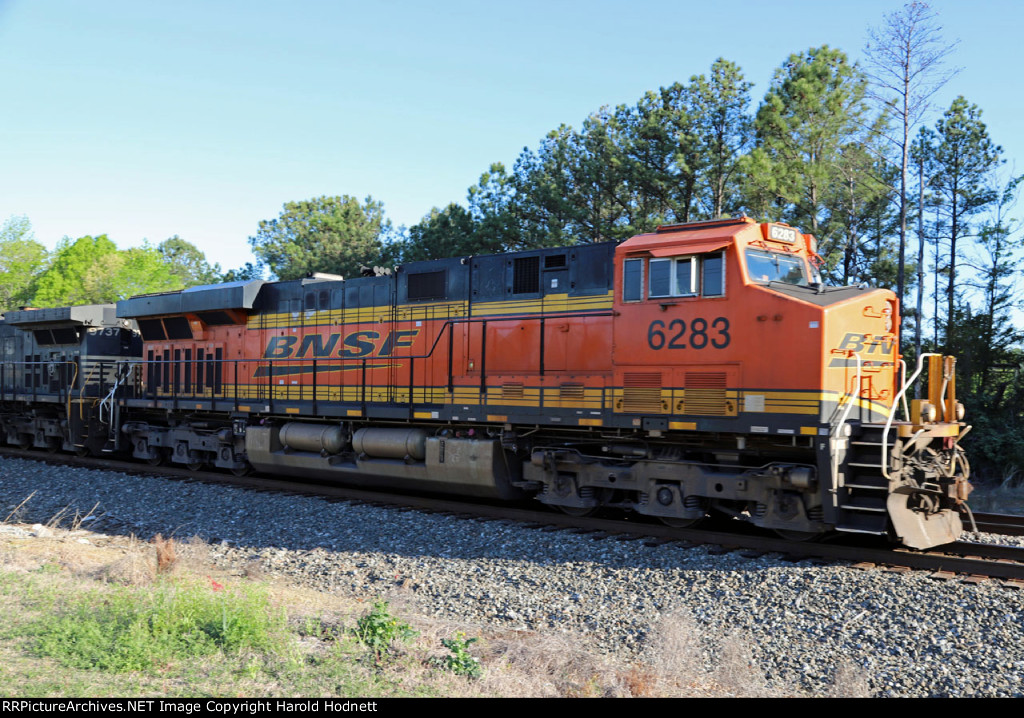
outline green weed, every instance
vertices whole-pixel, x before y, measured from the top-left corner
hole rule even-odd
[[[469,646],[479,639],[473,638],[466,638],[465,634],[458,632],[452,639],[441,639],[441,644],[449,650],[451,654],[436,660],[441,667],[458,675],[474,678],[480,678],[483,674],[483,669],[480,661],[469,652]]]
[[[389,651],[392,643],[398,641],[408,642],[418,634],[409,624],[400,621],[395,617],[391,615],[387,602],[379,601],[374,603],[373,607],[370,612],[357,621],[357,625],[353,632],[357,640],[372,651],[378,664],[382,661]]]

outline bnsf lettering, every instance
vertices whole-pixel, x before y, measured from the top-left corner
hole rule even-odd
[[[268,359],[309,358],[324,358],[335,356],[346,358],[359,358],[373,355],[382,356],[393,356],[398,350],[412,347],[419,330],[394,331],[384,336],[383,342],[380,342],[382,336],[379,332],[370,330],[357,331],[344,336],[338,333],[328,335],[312,334],[301,337],[301,343],[298,336],[277,336],[269,338],[263,357]]]
[[[847,333],[838,348],[841,351],[850,351],[858,353],[888,355],[893,353],[895,345],[895,339],[890,339],[886,340],[876,339],[869,342],[864,336],[854,333]]]
[[[272,337],[268,343],[264,356],[266,358],[274,359],[287,358],[292,354],[293,348],[297,340],[296,336],[279,336],[277,337]]]
[[[296,358],[306,358],[311,349],[313,358],[319,358],[331,356],[340,337],[339,333],[328,336],[326,344],[322,335],[316,334],[304,336]]]
[[[419,330],[405,330],[392,332],[385,341],[379,352],[379,356],[391,356],[395,349],[411,347],[414,339]]]
[[[380,338],[380,333],[373,331],[361,331],[345,336],[344,345],[350,349],[343,349],[338,355],[348,358],[356,358],[370,355],[373,351],[375,346],[371,340]]]

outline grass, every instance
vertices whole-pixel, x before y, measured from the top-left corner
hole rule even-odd
[[[265,591],[246,586],[227,590],[211,579],[207,585],[165,580],[151,588],[119,587],[112,589],[95,589],[76,595],[56,610],[26,626],[26,634],[33,637],[35,650],[39,655],[51,657],[65,667],[118,672],[153,669],[172,662],[207,657],[219,652],[228,655],[237,655],[243,651],[281,652],[285,647],[285,614],[270,607]]]
[[[638,661],[616,660],[584,650],[580,636],[552,633],[481,631],[478,627],[448,624],[372,595],[355,600],[263,579],[258,566],[248,566],[232,575],[217,571],[203,542],[178,543],[160,538],[151,543],[120,536],[80,543],[81,531],[68,532],[56,527],[53,537],[0,540],[0,697],[111,696],[203,697],[210,696],[287,697],[328,696],[400,697],[409,696],[476,696],[541,697],[803,695],[792,687],[771,686],[749,651],[749,639],[739,635],[709,642],[691,616],[679,611],[665,614],[651,626],[649,646]],[[851,666],[829,695],[867,695],[868,687]]]
[[[439,695],[431,685],[405,686],[393,676],[373,670],[374,661],[366,648],[344,632],[320,628],[311,636],[287,618],[285,608],[272,600],[268,587],[244,583],[233,586],[191,576],[166,577],[144,586],[99,585],[88,588],[53,562],[27,572],[0,572],[0,608],[8,618],[0,629],[0,696],[116,695],[121,696],[157,695],[169,697],[239,695],[260,697],[342,695],[390,696]]]

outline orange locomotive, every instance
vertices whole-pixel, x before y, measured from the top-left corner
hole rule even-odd
[[[672,525],[689,525],[716,511],[803,540],[831,530],[885,535],[919,549],[956,540],[970,487],[959,439],[967,431],[955,395],[952,359],[928,355],[928,399],[908,401],[905,392],[922,370],[907,379],[898,351],[898,306],[893,292],[861,287],[824,288],[815,271],[814,239],[782,224],[759,224],[744,218],[669,226],[622,242],[413,263],[370,276],[347,279],[318,275],[300,281],[236,283],[134,298],[118,303],[119,317],[137,319],[144,341],[143,355],[120,387],[118,435],[140,459],[248,469],[365,484],[431,489],[508,499],[527,494],[570,513],[584,514],[608,505],[654,516]]]

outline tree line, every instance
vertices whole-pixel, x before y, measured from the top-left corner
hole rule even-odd
[[[520,153],[510,167],[495,161],[467,191],[464,201],[433,208],[411,228],[394,228],[378,199],[331,195],[286,203],[278,217],[260,222],[249,243],[257,261],[226,273],[208,264],[200,251],[178,236],[156,245],[119,251],[104,235],[63,241],[52,254],[26,238],[27,220],[13,217],[0,232],[0,306],[96,301],[226,279],[302,277],[313,271],[355,276],[367,267],[436,258],[623,239],[665,224],[740,215],[788,223],[816,236],[826,281],[837,284],[867,283],[894,289],[899,295],[904,319],[902,351],[911,363],[923,351],[939,351],[959,356],[961,392],[975,427],[975,455],[989,467],[1024,466],[1024,440],[1015,438],[1024,393],[1019,330],[1014,322],[1022,234],[1013,213],[1021,179],[1006,173],[1002,149],[990,137],[980,108],[961,95],[940,112],[930,100],[954,75],[955,43],[946,43],[934,12],[925,3],[912,2],[869,29],[863,65],[854,64],[842,50],[823,46],[792,54],[780,65],[756,107],[741,67],[724,58],[716,59],[707,73],[647,92],[634,103],[597,109],[576,128],[563,124]]]
[[[181,289],[190,286],[221,281],[224,276],[219,266],[208,263],[203,252],[191,243],[175,235],[154,246],[150,244],[121,250],[105,235],[64,238],[52,252],[35,239],[27,217],[11,217],[0,226],[0,312],[24,306],[43,307],[114,302],[134,295]]]

